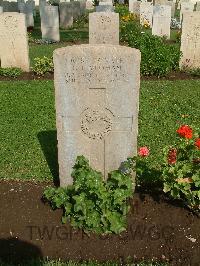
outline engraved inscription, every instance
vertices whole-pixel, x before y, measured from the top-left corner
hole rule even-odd
[[[114,57],[110,58],[98,57],[94,60],[89,58],[83,57],[69,58],[65,59],[65,63],[66,69],[70,64],[70,68],[64,74],[66,83],[76,83],[77,81],[80,83],[86,83],[90,84],[91,82],[100,83],[104,82],[107,84],[116,82],[118,80],[128,81],[128,75],[126,67],[126,62],[122,58],[118,58]]]
[[[4,23],[5,27],[9,29],[9,31],[15,31],[17,26],[18,21],[17,18],[12,17],[14,16],[8,16],[4,19]]]
[[[93,110],[89,108],[88,108],[82,113],[81,118],[81,129],[85,136],[86,135],[88,138],[93,139],[102,139],[112,131],[112,119],[114,116],[110,110],[106,109],[102,111],[97,110]]]

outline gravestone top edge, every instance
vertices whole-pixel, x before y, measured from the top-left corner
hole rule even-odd
[[[79,45],[76,45],[65,47],[55,49],[52,56],[61,55],[67,51],[75,51],[82,50],[82,48],[89,49],[97,48],[101,49],[106,50],[106,48],[111,48],[123,51],[125,52],[126,51],[134,52],[141,56],[141,53],[139,49],[128,47],[123,46],[119,45],[107,44],[83,44]]]

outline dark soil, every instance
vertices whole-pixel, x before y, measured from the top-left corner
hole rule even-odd
[[[188,73],[180,72],[173,72],[168,75],[169,76],[159,78],[155,76],[149,76],[151,77],[145,76],[141,76],[141,80],[172,80],[170,81],[179,80],[185,80],[196,79],[200,79],[200,77],[195,76]],[[16,78],[13,78],[0,76],[0,81],[26,80],[53,80],[54,78],[54,74],[52,73],[47,73],[43,76],[39,76],[31,72],[27,73],[25,72]]]
[[[39,183],[8,181],[2,180],[0,183],[0,212],[1,216],[0,225],[0,257],[4,260],[11,259],[16,263],[23,258],[42,257],[48,257],[51,259],[61,258],[63,260],[97,260],[102,262],[110,260],[122,263],[126,263],[128,258],[134,261],[149,260],[168,261],[170,265],[196,266],[200,266],[200,219],[188,210],[183,208],[178,202],[170,202],[164,195],[159,194],[152,196],[148,194],[136,193],[132,202],[132,209],[128,217],[128,230],[119,236],[115,235],[102,237],[92,234],[89,236],[80,231],[73,230],[69,224],[63,225],[61,223],[62,210],[53,211],[48,204],[41,201],[42,195],[47,183]]]

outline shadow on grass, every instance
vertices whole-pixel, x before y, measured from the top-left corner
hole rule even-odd
[[[18,265],[28,260],[28,261],[34,259],[38,259],[42,258],[42,253],[39,247],[36,246],[28,242],[23,241],[18,239],[19,238],[11,237],[13,238],[1,239],[0,240],[0,265]],[[29,264],[25,264],[23,265],[27,265]]]
[[[39,140],[41,147],[47,162],[50,170],[53,177],[53,181],[55,186],[59,186],[59,175],[58,160],[57,141],[57,134],[56,130],[51,130],[49,131],[44,131],[40,132],[37,136]]]

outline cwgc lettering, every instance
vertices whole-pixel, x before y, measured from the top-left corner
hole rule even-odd
[[[115,13],[101,12],[98,13],[94,12],[96,13],[91,13],[89,16],[89,43],[92,44],[119,44],[119,14]]]
[[[78,155],[83,155],[90,159],[91,166],[102,172],[105,179],[110,171],[118,168],[123,161],[129,156],[137,152],[138,105],[139,101],[140,61],[140,52],[135,49],[111,45],[82,45],[57,49],[54,53],[56,109],[59,169],[61,187],[72,183],[71,173],[75,160]]]

